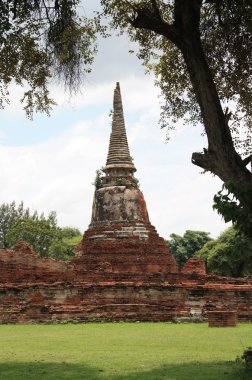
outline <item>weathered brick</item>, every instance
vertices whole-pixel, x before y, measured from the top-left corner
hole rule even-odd
[[[150,223],[145,201],[142,193],[138,188],[134,175],[135,169],[129,151],[123,116],[122,105],[119,85],[116,86],[114,102],[114,112],[110,145],[101,188],[95,191],[91,223],[78,247],[76,256],[70,261],[59,261],[51,259],[39,258],[25,242],[18,244],[14,250],[0,250],[0,323],[44,323],[66,321],[151,321],[198,320],[209,319],[209,325],[224,323],[228,325],[234,322],[235,314],[240,321],[252,321],[252,280],[221,277],[214,275],[206,275],[203,262],[199,259],[190,259],[180,273],[174,259],[170,254],[164,240],[158,235],[154,226]]]

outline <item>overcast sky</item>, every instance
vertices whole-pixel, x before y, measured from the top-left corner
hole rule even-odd
[[[90,222],[93,193],[95,189],[92,185],[96,170],[105,164],[106,160],[111,124],[109,113],[112,107],[113,93],[116,82],[120,81],[126,126],[131,154],[137,169],[136,177],[140,179],[141,188],[145,197],[151,221],[161,236],[168,238],[171,233],[183,234],[187,229],[209,231],[214,238],[227,227],[216,212],[212,210],[213,196],[222,187],[219,179],[208,174],[201,174],[201,169],[191,164],[191,155],[193,151],[200,151],[208,145],[202,136],[200,127],[179,127],[172,135],[170,141],[166,143],[166,131],[160,129],[158,123],[160,108],[157,89],[154,85],[153,78],[144,74],[144,69],[134,55],[128,53],[130,46],[125,37],[115,37],[99,42],[99,52],[96,58],[92,73],[87,79],[81,93],[70,101],[61,87],[52,86],[52,94],[58,103],[49,117],[37,114],[32,122],[26,118],[18,100],[23,91],[13,87],[12,104],[3,111],[0,111],[0,181],[1,185],[0,203],[24,200],[25,206],[47,213],[53,210],[57,211],[58,221],[61,226],[69,225],[79,227],[83,233]]]

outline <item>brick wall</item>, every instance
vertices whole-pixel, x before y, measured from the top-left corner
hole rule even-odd
[[[57,261],[50,259],[38,259],[33,252],[4,250],[0,250],[0,323],[29,323],[36,322],[40,323],[71,320],[78,321],[88,321],[97,320],[118,321],[122,320],[135,321],[172,321],[180,319],[197,320],[206,320],[208,315],[217,309],[229,309],[237,311],[238,320],[247,321],[252,320],[252,282],[244,279],[237,279],[193,273],[184,273],[155,270],[147,267],[136,266],[135,272],[129,258],[135,263],[141,255],[115,255],[111,258],[108,253],[101,254],[98,261],[103,267],[93,265],[93,258],[91,254],[83,255],[68,262]],[[124,263],[120,268],[120,258],[129,260],[130,271],[124,270]],[[113,265],[118,268],[117,272],[110,269]],[[151,258],[154,263],[154,252]],[[123,267],[123,271],[118,270]]]

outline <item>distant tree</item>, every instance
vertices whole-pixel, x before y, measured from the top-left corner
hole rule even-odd
[[[70,239],[76,237],[82,236],[82,235],[79,229],[74,227],[72,227],[66,226],[68,227],[63,227],[59,230],[61,230],[61,234],[64,239]]]
[[[14,202],[7,204],[2,204],[0,207],[0,248],[13,248],[19,241],[25,241],[30,244],[39,257],[49,257],[57,259],[68,259],[75,255],[75,246],[81,241],[82,236],[79,230],[73,227],[66,227],[60,228],[57,224],[57,217],[55,212],[50,212],[47,218],[43,213],[39,215],[37,211],[33,212],[28,208],[24,208],[23,201],[18,205]]]
[[[197,256],[201,257],[205,261],[208,273],[214,273],[219,275],[237,277],[248,276],[252,276],[252,239],[238,235],[234,228],[230,227],[219,236],[216,240],[212,240],[208,242],[197,252]]]
[[[170,235],[171,239],[167,241],[167,243],[171,253],[177,262],[180,268],[182,267],[189,258],[194,257],[198,250],[202,248],[206,242],[211,241],[211,239],[208,232],[200,231],[187,230],[183,236],[178,235],[174,233]]]
[[[22,201],[18,206],[14,201],[9,204],[5,203],[0,206],[0,248],[9,248],[10,246],[9,238],[7,235],[11,229],[15,227],[20,220],[43,220],[45,215],[41,214],[40,217],[36,211],[32,213],[29,208],[25,208]],[[50,219],[54,219],[54,214],[52,214]]]
[[[14,247],[18,242],[22,241],[26,241],[32,246],[33,250],[37,253],[39,257],[48,257],[49,249],[53,242],[60,239],[60,229],[56,226],[48,219],[39,220],[25,219],[20,219],[8,230],[7,235],[7,239],[9,247]]]
[[[54,240],[50,246],[48,252],[48,256],[57,259],[61,259],[65,260],[69,259],[75,255],[76,251],[75,252],[75,247],[79,244],[82,239],[82,235],[79,229],[72,227],[62,227],[64,228],[60,228],[60,239]]]
[[[85,75],[89,71],[95,51],[95,33],[92,21],[77,15],[77,7],[80,0],[0,0],[0,109],[8,100],[8,88],[13,82],[24,87],[24,93],[21,101],[28,117],[32,117],[33,111],[48,112],[55,101],[49,98],[48,87],[48,82],[53,75],[63,82],[70,92],[77,90],[82,82]]]
[[[69,259],[71,255],[68,255],[67,249],[67,245],[60,239],[56,239],[52,241],[47,252],[47,257],[49,257],[58,260],[65,260]]]

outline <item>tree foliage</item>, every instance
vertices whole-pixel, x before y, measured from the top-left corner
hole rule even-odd
[[[46,218],[43,213],[40,215],[36,212],[31,212],[29,208],[24,208],[23,201],[18,205],[14,202],[7,204],[2,204],[0,207],[0,248],[14,248],[17,243],[21,241],[25,241],[30,244],[39,257],[51,257],[57,259],[67,259],[75,254],[75,247],[80,241],[82,237],[80,231],[76,228],[68,227],[60,228],[57,224],[56,212],[51,212]]]
[[[213,208],[217,210],[223,217],[226,222],[232,222],[237,232],[241,235],[246,236],[252,238],[252,183],[240,184],[229,182],[223,185],[222,190],[217,193],[214,198],[214,204]]]
[[[82,239],[82,235],[79,229],[72,227],[65,227],[60,229],[60,232],[62,237],[62,241],[58,241],[53,247],[52,245],[49,251],[49,256],[56,258],[59,256],[60,249],[62,252],[61,256],[59,258],[67,259],[75,255],[76,252],[75,249]]]
[[[14,202],[8,204],[5,203],[0,206],[0,248],[10,248],[9,240],[8,238],[8,234],[11,229],[15,228],[16,224],[20,221],[31,220],[29,221],[43,220],[45,219],[43,213],[39,216],[36,211],[32,213],[29,208],[24,208],[23,201],[18,205]],[[56,221],[54,212],[49,217],[52,225],[55,225]]]
[[[210,273],[214,273],[219,275],[235,277],[252,276],[252,239],[238,235],[234,228],[230,227],[219,236],[216,240],[212,240],[208,242],[198,251],[197,256],[201,257],[205,261],[207,270]]]
[[[13,82],[24,87],[24,93],[21,101],[28,117],[32,118],[34,111],[48,112],[55,101],[49,98],[48,83],[52,76],[62,81],[71,92],[78,89],[83,80],[85,73],[89,72],[95,51],[95,32],[93,22],[77,15],[77,6],[80,0],[0,0],[0,107],[4,107],[5,103],[9,101],[9,87]]]
[[[7,232],[7,238],[8,246],[12,248],[20,241],[25,241],[29,243],[32,247],[35,252],[41,257],[47,257],[49,248],[54,240],[58,240],[60,238],[58,228],[52,224],[50,220],[46,219],[41,219],[21,219],[14,224]]]
[[[187,230],[183,236],[174,233],[170,235],[171,239],[167,241],[168,246],[170,250],[170,252],[173,256],[181,269],[188,259],[195,256],[198,250],[202,248],[206,242],[211,241],[211,239],[208,232]]]
[[[97,169],[96,172],[95,178],[93,183],[91,184],[94,185],[97,190],[103,187],[103,183],[102,179],[104,174],[103,172],[103,168],[99,168],[101,169]]]

